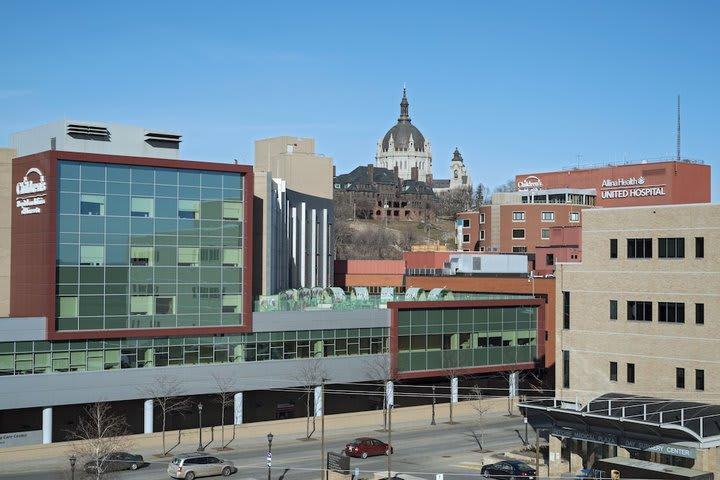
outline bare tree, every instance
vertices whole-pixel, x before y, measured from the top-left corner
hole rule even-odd
[[[153,400],[153,405],[160,409],[161,417],[162,441],[162,455],[167,455],[169,452],[166,447],[166,426],[168,417],[174,414],[183,414],[191,408],[190,398],[185,395],[185,391],[180,380],[175,377],[167,375],[161,375],[154,378],[153,382],[141,389],[141,393],[148,398]]]
[[[471,426],[469,434],[478,445],[479,452],[484,452],[483,443],[484,445],[484,435],[483,416],[488,411],[483,402],[482,392],[479,386],[475,386],[472,388],[471,395],[472,407],[475,413],[475,419],[474,426]]]
[[[462,187],[458,187],[440,193],[438,196],[438,215],[448,218],[454,218],[458,213],[466,211],[470,209],[473,203],[471,198],[473,197],[471,188]]]
[[[127,450],[129,441],[124,436],[128,433],[127,425],[124,418],[113,413],[109,403],[99,402],[85,407],[74,429],[69,432],[72,439],[74,453],[80,461],[80,465],[90,464],[86,470],[91,477],[99,480],[106,477],[106,470],[110,466],[109,462],[112,461],[112,454]],[[140,466],[132,463],[131,468],[135,465],[135,469]]]
[[[512,192],[516,191],[517,187],[516,183],[514,179],[510,179],[508,180],[502,184],[497,186],[493,189],[493,193],[500,192],[498,193],[508,192]]]
[[[450,392],[449,413],[449,424],[454,424],[453,413],[453,398],[452,385],[453,379],[458,378],[459,368],[459,360],[458,358],[459,350],[445,350],[443,353],[443,367],[446,373],[447,377],[451,384]]]
[[[221,445],[220,450],[225,450],[228,445],[226,445],[224,432],[226,411],[228,406],[234,404],[234,395],[237,391],[235,382],[232,378],[222,377],[214,373],[212,375],[218,390],[218,391],[215,395],[216,402],[220,405],[221,411]],[[228,444],[235,438],[235,423],[233,420],[233,434],[232,438]]]
[[[315,387],[321,384],[327,375],[322,364],[321,358],[310,358],[301,363],[295,378],[302,386],[305,393],[306,401],[306,440],[310,440],[316,429],[316,414],[314,406],[311,401],[313,398],[313,394]]]
[[[388,426],[388,412],[389,408],[386,389],[387,383],[393,379],[390,359],[389,355],[374,356],[368,363],[369,375],[373,380],[382,380],[383,400],[382,404],[383,416],[383,431],[387,430]]]

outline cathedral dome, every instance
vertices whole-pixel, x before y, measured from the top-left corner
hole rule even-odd
[[[415,152],[425,152],[425,139],[421,132],[412,124],[409,115],[409,103],[406,96],[406,90],[403,88],[403,96],[401,102],[401,112],[397,124],[390,128],[383,138],[381,147],[383,152],[390,151],[390,140],[392,136],[394,146],[393,151],[405,151],[409,150],[410,138],[412,137]]]

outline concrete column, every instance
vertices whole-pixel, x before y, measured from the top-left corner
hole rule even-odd
[[[451,388],[451,402],[454,403],[458,403],[458,377],[452,377],[451,380],[450,384]]]
[[[154,403],[152,399],[149,399],[144,401],[144,433],[146,434],[153,433],[154,429]]]
[[[630,458],[630,454],[628,450],[624,448],[618,446],[617,449],[617,456],[619,457],[626,458]]]
[[[53,415],[53,411],[52,407],[48,407],[42,409],[42,430],[43,444],[48,444],[52,443],[53,422],[52,419]]]
[[[314,390],[314,404],[315,416],[318,417],[322,415],[324,406],[323,403],[322,386],[316,386]]]
[[[550,434],[549,439],[549,459],[548,466],[549,476],[559,475],[565,471],[562,467],[563,462],[562,459],[562,440]]]
[[[239,425],[243,423],[243,392],[239,392],[234,395],[234,424]]]
[[[394,385],[392,381],[387,381],[385,385],[386,405],[390,406],[394,405]]]

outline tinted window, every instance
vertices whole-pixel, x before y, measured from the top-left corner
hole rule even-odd
[[[704,304],[700,303],[696,304],[695,305],[695,323],[698,324],[704,324]]]
[[[658,320],[661,322],[674,323],[684,323],[685,320],[684,315],[684,303],[662,302],[658,302],[658,308],[659,316]]]
[[[635,364],[633,363],[628,363],[627,366],[627,382],[630,383],[635,383]]]
[[[698,258],[704,258],[704,237],[696,237],[695,240],[695,257]]]
[[[652,302],[634,301],[627,301],[627,320],[652,321]]]
[[[617,258],[618,256],[618,243],[617,239],[610,239],[610,258]]]
[[[685,254],[685,249],[684,238],[658,238],[658,254],[659,258],[684,258]]]
[[[610,300],[610,319],[613,320],[617,320],[617,314],[618,316],[617,307],[617,300]]]
[[[610,362],[610,381],[617,381],[617,362]]]
[[[637,239],[627,239],[627,258],[652,258],[652,238],[639,238]]]

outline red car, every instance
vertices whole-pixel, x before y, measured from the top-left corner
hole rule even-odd
[[[347,456],[365,458],[369,456],[385,455],[389,453],[393,454],[393,448],[380,440],[367,437],[362,437],[354,440],[346,445],[344,452]]]

